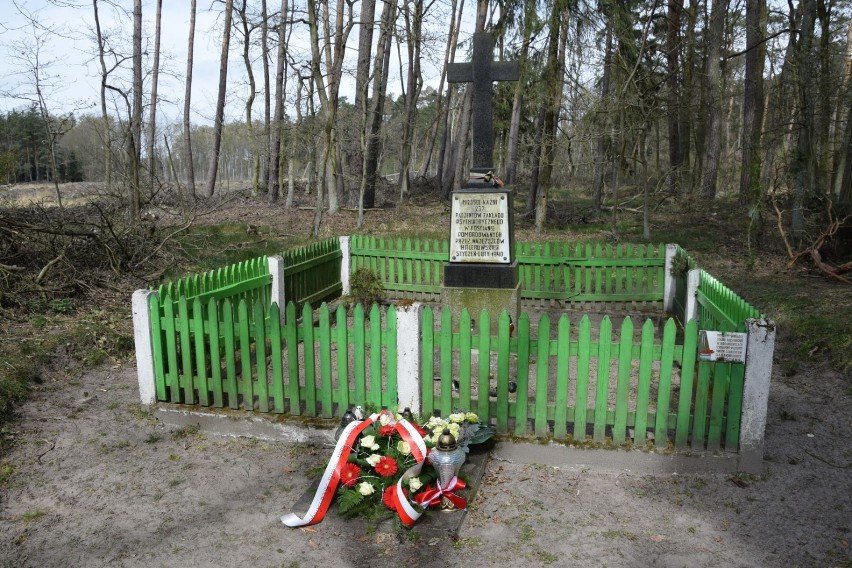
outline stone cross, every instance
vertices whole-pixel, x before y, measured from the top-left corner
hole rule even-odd
[[[473,82],[472,123],[472,135],[473,155],[471,172],[486,173],[493,170],[493,154],[494,142],[493,129],[492,82],[497,81],[515,81],[519,79],[518,61],[493,61],[494,38],[490,32],[475,32],[473,36],[472,61],[468,63],[452,63],[447,66],[447,78],[449,83]]]

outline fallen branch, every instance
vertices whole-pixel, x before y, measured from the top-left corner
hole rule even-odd
[[[828,239],[834,236],[837,232],[852,216],[848,215],[842,219],[834,218],[832,202],[828,202],[827,210],[828,214],[828,226],[810,245],[799,252],[795,252],[783,227],[782,212],[778,206],[774,195],[771,195],[771,201],[775,211],[777,226],[790,259],[787,266],[792,267],[802,258],[809,257],[816,268],[826,276],[836,281],[847,284],[852,284],[852,280],[842,275],[852,269],[852,262],[848,262],[838,267],[832,266],[823,260],[820,250]]]
[[[48,262],[41,270],[35,279],[35,284],[40,284],[46,275],[50,268],[63,259],[65,255],[65,250],[56,257]]]
[[[18,266],[12,265],[8,265],[1,263],[0,264],[0,269],[4,270],[8,272],[20,272],[25,270],[25,267]]]

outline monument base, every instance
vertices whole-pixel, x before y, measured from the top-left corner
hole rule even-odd
[[[467,308],[476,329],[479,330],[479,321],[480,315],[483,310],[489,314],[491,335],[497,333],[499,317],[504,310],[508,312],[513,322],[517,322],[520,308],[520,283],[511,288],[489,288],[455,287],[444,286],[442,290],[442,304],[450,308],[454,321],[458,321],[462,311]]]
[[[515,288],[518,283],[518,263],[515,261],[509,264],[477,263],[448,263],[444,265],[444,287],[502,288]]]

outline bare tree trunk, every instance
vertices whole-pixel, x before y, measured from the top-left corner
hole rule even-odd
[[[373,32],[375,23],[375,0],[363,0],[361,5],[357,68],[356,72],[354,106],[356,110],[358,119],[358,143],[352,145],[348,160],[350,174],[353,178],[353,182],[362,180],[364,165],[364,155],[366,150],[367,136],[367,127],[369,119],[368,102],[369,79]]]
[[[681,129],[680,119],[681,115],[680,102],[680,68],[679,64],[680,36],[680,18],[683,7],[683,0],[668,0],[667,31],[666,40],[667,82],[668,87],[667,108],[669,153],[669,190],[673,193],[680,193],[680,176],[683,163],[680,133]]]
[[[797,45],[796,60],[796,80],[798,99],[797,111],[791,122],[798,125],[796,143],[789,169],[790,185],[793,190],[793,204],[791,220],[791,234],[797,245],[801,242],[804,231],[804,200],[812,194],[815,180],[815,168],[813,146],[814,116],[814,91],[812,80],[811,58],[813,46],[816,11],[816,0],[802,0],[802,18]]]
[[[535,3],[528,3],[524,18],[523,41],[519,60],[520,78],[515,85],[507,146],[506,173],[506,184],[511,185],[516,182],[520,126],[521,120],[521,109],[523,102],[523,92],[526,85],[524,80],[532,31],[532,19],[535,7]]]
[[[130,218],[133,222],[138,221],[140,214],[140,179],[141,145],[142,97],[142,9],[141,0],[134,0],[133,60],[133,100],[131,118],[131,123],[128,140],[129,141],[128,154],[130,158],[130,175],[129,192]]]
[[[220,60],[219,81],[216,111],[214,119],[213,145],[205,192],[206,197],[210,198],[214,194],[220,153],[223,127],[225,100],[227,81],[228,57],[233,6],[233,0],[226,0],[224,15],[224,26]]]
[[[541,158],[545,118],[546,109],[543,100],[540,104],[537,116],[532,153],[531,176],[527,198],[525,214],[527,216],[534,214],[536,207],[537,194],[540,186]]]
[[[691,158],[692,140],[694,113],[693,115],[694,73],[696,50],[696,32],[695,34],[699,0],[691,0],[690,5],[686,12],[687,19],[685,43],[685,51],[683,61],[683,87],[680,102],[681,115],[680,120],[681,133],[680,137],[681,143],[681,162],[686,169],[690,171],[688,188],[691,192],[694,188],[692,183]],[[683,185],[687,180],[686,176],[681,174],[681,192],[685,191]]]
[[[455,89],[454,85],[448,84],[446,102],[441,120],[442,135],[441,136],[441,145],[438,154],[438,163],[436,169],[436,180],[444,187],[445,170],[448,164],[453,163],[453,149],[451,133],[450,113],[452,112],[452,106],[453,96]],[[461,0],[455,25],[450,40],[451,49],[449,58],[446,61],[443,72],[445,75],[447,63],[454,63],[462,17],[464,10],[464,0]],[[448,198],[448,192],[443,198]]]
[[[701,184],[701,195],[706,198],[715,198],[716,194],[719,164],[721,152],[722,132],[723,127],[721,101],[723,93],[723,77],[721,61],[724,26],[727,9],[728,0],[713,0],[708,33],[708,48],[706,72],[705,92],[708,98],[708,111],[710,123],[704,157],[703,172]]]
[[[742,165],[739,192],[741,203],[755,205],[761,197],[761,159],[760,146],[764,109],[763,74],[765,52],[766,0],[746,0],[746,36],[745,73],[743,103],[742,144]]]
[[[554,159],[554,150],[559,114],[561,109],[563,85],[565,53],[567,42],[567,26],[569,18],[565,6],[554,6],[549,26],[549,36],[548,57],[546,73],[546,95],[545,102],[546,106],[543,129],[543,139],[541,151],[541,171],[536,199],[535,229],[535,235],[540,236],[544,228],[547,214],[547,199],[550,186]]]
[[[400,204],[410,192],[410,185],[409,172],[410,166],[413,134],[417,111],[417,101],[419,97],[422,84],[422,79],[420,69],[420,60],[421,32],[423,16],[423,0],[415,0],[411,2],[406,2],[404,11],[407,35],[408,66],[407,87],[405,95],[405,118],[403,126],[402,146],[400,154],[400,166],[399,180]],[[412,5],[414,13],[410,14]]]
[[[604,67],[601,85],[601,108],[604,118],[598,126],[599,131],[596,142],[593,188],[594,209],[596,215],[601,209],[603,198],[603,191],[605,172],[609,159],[608,154],[612,141],[607,138],[607,124],[612,121],[608,116],[610,110],[610,98],[613,50],[613,35],[612,26],[614,25],[612,16],[608,14],[607,21],[604,60]]]
[[[243,38],[243,47],[242,54],[249,85],[249,90],[245,105],[246,124],[249,138],[249,144],[251,149],[253,166],[252,181],[252,195],[257,196],[259,192],[260,166],[260,154],[258,141],[256,140],[253,126],[252,113],[253,103],[256,97],[256,84],[250,56],[250,36],[252,30],[249,26],[247,11],[247,0],[243,0],[237,11],[242,28]]]
[[[149,185],[153,188],[155,173],[156,112],[158,99],[158,84],[160,53],[161,27],[162,0],[157,0],[155,19],[155,39],[150,102],[150,107],[148,141],[147,153],[148,163]]]
[[[190,195],[195,199],[195,178],[191,140],[191,130],[190,113],[194,42],[196,11],[196,0],[191,0],[189,33],[186,71],[185,92],[183,114],[183,139],[184,139],[187,185]]]
[[[274,116],[271,126],[272,143],[270,149],[268,163],[268,177],[267,190],[270,203],[277,201],[279,194],[279,168],[281,148],[281,140],[284,118],[284,79],[287,53],[285,25],[287,14],[288,4],[287,0],[282,0],[281,6],[280,17],[278,24],[278,38],[277,61],[275,84],[276,91]]]
[[[446,77],[447,66],[449,62],[454,61],[459,27],[456,18],[461,16],[464,6],[464,0],[457,6],[459,0],[451,0],[451,8],[450,25],[444,59],[444,64],[442,69],[438,88],[436,92],[436,114],[434,123],[427,141],[423,162],[418,174],[420,178],[427,176],[431,161],[438,132],[443,124],[445,134],[450,101],[451,89],[447,93],[447,101],[445,106],[443,95]],[[444,145],[446,137],[444,135],[439,155],[438,180],[441,180]]]
[[[366,150],[364,158],[365,163],[362,174],[359,201],[359,214],[358,227],[363,226],[363,209],[375,207],[375,196],[376,176],[378,165],[380,138],[380,129],[383,117],[390,53],[391,33],[396,11],[396,0],[385,1],[381,17],[380,30],[374,62],[372,103],[367,128],[367,137]]]
[[[852,22],[847,27],[847,41],[846,62],[844,86],[844,94],[839,104],[838,116],[845,115],[845,127],[835,159],[833,188],[832,195],[837,197],[841,213],[852,213]]]
[[[268,16],[267,0],[261,0],[261,45],[264,81],[264,153],[267,158],[271,154],[272,140],[270,128],[271,112],[270,76],[269,63],[268,32]],[[268,163],[261,160],[260,183],[260,191],[268,189],[264,186],[268,178]]]
[[[106,100],[106,95],[108,76],[108,72],[105,61],[104,47],[104,39],[101,31],[98,6],[97,0],[93,0],[93,5],[96,35],[98,47],[98,56],[101,69],[100,99],[101,105],[101,113],[103,132],[103,142],[105,147],[104,158],[104,163],[107,187],[107,193],[111,192],[112,188],[112,135]]]

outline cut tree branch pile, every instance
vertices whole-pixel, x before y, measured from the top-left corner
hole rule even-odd
[[[783,227],[783,215],[773,194],[771,201],[775,212],[778,230],[784,242],[789,259],[788,266],[793,266],[803,258],[810,258],[815,267],[826,276],[836,281],[847,284],[852,284],[852,279],[843,275],[852,270],[852,261],[836,266],[830,264],[823,260],[821,250],[825,243],[829,240],[851,219],[852,215],[848,215],[840,219],[834,217],[833,206],[830,200],[827,205],[828,225],[811,244],[799,252],[795,252]]]

